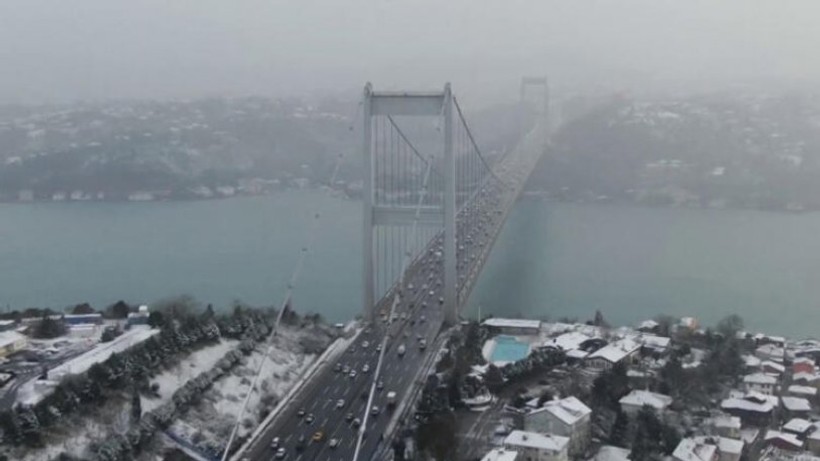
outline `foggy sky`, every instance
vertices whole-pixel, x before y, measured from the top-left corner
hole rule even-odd
[[[820,0],[401,0],[3,0],[0,5],[0,102],[30,102],[120,98],[180,98],[214,95],[281,95],[357,90],[369,79],[379,88],[436,87],[448,79],[463,93],[476,97],[508,92],[513,95],[521,74],[549,74],[554,85],[639,91],[645,88],[713,88],[749,84],[812,85],[820,79],[820,62],[814,49],[820,45]]]

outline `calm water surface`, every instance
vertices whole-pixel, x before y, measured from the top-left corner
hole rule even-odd
[[[565,316],[587,319],[599,308],[611,323],[633,323],[660,313],[695,316],[707,325],[732,312],[743,315],[749,328],[799,336],[820,336],[820,214],[795,215],[744,211],[689,210],[562,204],[524,199],[511,214],[469,304],[472,315],[480,304],[483,313],[556,319]],[[307,240],[313,213],[322,213],[317,238],[295,291],[294,306],[301,311],[320,312],[332,321],[348,319],[358,312],[360,303],[360,203],[302,191],[271,196],[217,201],[154,203],[80,203],[0,205],[0,307],[64,306],[86,300],[99,307],[123,298],[131,302],[149,302],[182,293],[222,306],[238,299],[254,304],[280,304],[292,268]]]

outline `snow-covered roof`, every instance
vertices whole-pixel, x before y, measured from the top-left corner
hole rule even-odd
[[[720,428],[741,429],[741,421],[739,417],[726,415],[721,415],[714,418],[713,423],[716,428]]]
[[[641,322],[638,326],[638,329],[646,329],[650,330],[655,328],[659,326],[659,323],[655,321],[650,319],[651,320],[645,320]]]
[[[799,418],[791,418],[782,428],[783,430],[791,432],[800,434],[804,433],[813,427],[813,423],[805,419]]]
[[[671,342],[671,338],[653,335],[643,335],[638,338],[643,344],[644,346],[657,349],[663,349],[668,348]]]
[[[744,355],[742,358],[744,361],[746,367],[755,368],[760,366],[762,362],[762,360],[752,355]]]
[[[765,439],[766,441],[770,441],[776,439],[782,440],[783,441],[798,448],[803,446],[803,442],[797,438],[797,436],[793,434],[778,431],[774,430],[769,430],[766,432]]]
[[[793,360],[793,364],[806,364],[815,365],[815,361],[811,359],[806,357],[798,357]]]
[[[18,342],[23,342],[27,341],[27,337],[21,334],[14,331],[6,331],[4,332],[0,332],[0,349],[2,349],[12,345]]]
[[[704,443],[692,438],[684,438],[679,443],[672,455],[675,460],[682,461],[712,461],[717,450],[717,446],[713,444]]]
[[[623,339],[609,344],[591,354],[587,358],[589,359],[602,358],[614,364],[619,362],[640,348],[640,344],[629,338],[625,338]]]
[[[545,343],[545,345],[557,346],[566,351],[578,349],[582,343],[592,338],[591,337],[580,332],[572,331],[560,335]]]
[[[820,375],[816,373],[798,372],[793,375],[792,380],[795,381],[800,381],[813,382],[820,379]]]
[[[601,446],[597,453],[593,459],[593,461],[629,461],[630,450],[614,446],[605,445]]]
[[[565,353],[568,358],[578,359],[582,359],[586,358],[589,354],[588,352],[578,349],[574,349],[576,350],[571,350]]]
[[[795,394],[810,396],[814,396],[818,393],[817,388],[810,386],[794,385],[788,386],[788,392]]]
[[[0,320],[0,326],[6,326],[14,324],[16,322],[13,320]]]
[[[494,448],[483,457],[480,461],[516,461],[518,456],[518,452],[512,450],[508,450],[501,448]]]
[[[721,408],[725,410],[738,410],[763,413],[771,412],[776,407],[778,398],[775,396],[770,396],[774,399],[755,399],[731,397],[726,399],[721,402]]]
[[[744,441],[731,438],[723,437],[717,437],[718,448],[721,453],[727,453],[740,455],[743,449]]]
[[[745,383],[750,384],[773,385],[777,383],[777,379],[774,377],[766,374],[760,373],[755,373],[748,375],[744,376],[743,381]]]
[[[502,328],[521,328],[540,329],[541,324],[541,320],[518,319],[496,318],[490,318],[485,320],[482,324],[488,326]]]
[[[776,362],[770,360],[766,360],[761,363],[762,368],[763,367],[767,367],[771,369],[775,370],[779,373],[783,373],[785,370],[785,366]]]
[[[570,438],[560,436],[517,430],[513,430],[504,440],[504,446],[518,446],[553,452],[559,452],[566,448]]]
[[[618,403],[640,407],[647,405],[657,410],[661,410],[664,409],[671,404],[673,400],[670,396],[643,390],[634,390],[620,399]]]
[[[787,396],[782,396],[781,400],[785,408],[790,411],[811,411],[811,405],[808,400],[804,398]]]
[[[571,396],[560,400],[554,400],[546,402],[540,409],[534,411],[533,413],[545,411],[550,413],[563,422],[568,425],[573,425],[587,415],[591,414],[591,409],[574,396]]]

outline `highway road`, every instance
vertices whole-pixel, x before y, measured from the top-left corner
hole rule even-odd
[[[399,400],[405,397],[427,355],[438,352],[419,348],[420,338],[432,345],[440,330],[444,316],[441,308],[442,280],[441,238],[437,236],[410,267],[402,297],[396,308],[397,320],[391,323],[377,322],[369,326],[345,352],[319,370],[314,378],[307,382],[265,431],[243,455],[241,460],[264,461],[272,459],[338,461],[352,461],[357,438],[356,422],[363,419],[365,411],[371,411],[360,460],[369,460],[385,441],[380,440],[393,413],[387,407],[386,394],[391,391],[396,392]],[[508,156],[496,171],[503,183],[490,178],[473,201],[462,209],[458,216],[457,231],[457,252],[460,300],[465,300],[505,220],[507,211],[516,198],[531,169],[533,159]],[[383,385],[374,397],[373,404],[378,410],[365,408],[379,354],[377,348],[385,334],[389,335],[380,379]],[[385,296],[375,311],[389,310],[394,296]],[[397,349],[402,343],[406,349],[404,356],[399,356]],[[284,448],[284,458],[276,458],[278,448]],[[342,372],[347,368],[355,372],[355,376]]]

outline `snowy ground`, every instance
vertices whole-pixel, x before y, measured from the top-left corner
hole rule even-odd
[[[170,400],[174,392],[190,379],[210,369],[228,352],[238,346],[239,340],[221,340],[218,344],[204,348],[194,352],[184,359],[176,366],[150,379],[150,382],[159,384],[159,398],[150,398],[142,397],[142,409],[144,413],[154,409]]]
[[[260,361],[264,356],[266,345],[260,344],[244,363],[234,369],[232,373],[218,381],[211,390],[206,393],[200,404],[190,410],[184,418],[176,422],[170,430],[195,444],[206,443],[205,441],[226,441],[243,404]],[[275,345],[264,364],[257,388],[251,396],[238,433],[240,437],[253,431],[268,412],[272,410],[304,371],[314,362],[316,354],[303,354],[299,339],[314,334],[310,331],[288,330],[279,331]]]
[[[17,401],[26,405],[32,405],[36,404],[53,391],[54,387],[61,378],[70,374],[81,374],[88,370],[93,364],[107,360],[112,354],[122,352],[160,332],[160,330],[139,327],[135,327],[108,343],[100,343],[86,352],[50,370],[49,375],[50,380],[32,380],[21,386],[18,392]],[[46,349],[57,347],[61,341],[69,341],[65,338],[59,338],[51,343],[41,342],[41,346]],[[68,347],[83,347],[85,343],[81,341],[70,343]]]

